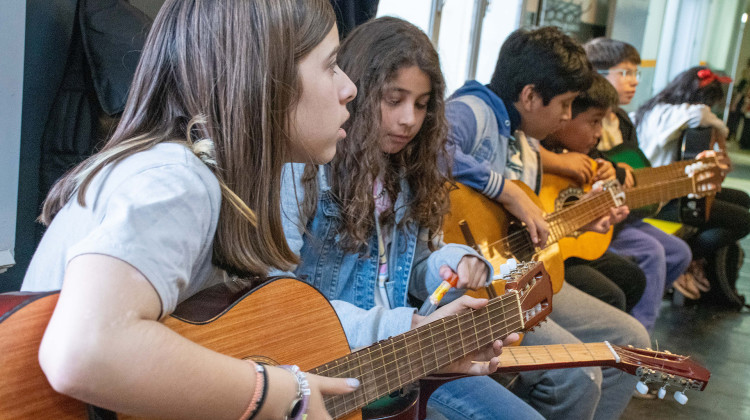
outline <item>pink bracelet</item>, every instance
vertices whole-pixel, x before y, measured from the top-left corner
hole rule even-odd
[[[247,420],[253,418],[265,398],[266,375],[264,367],[260,364],[256,363],[251,360],[246,360],[253,365],[256,373],[256,381],[253,395],[245,412],[241,415],[240,420]]]

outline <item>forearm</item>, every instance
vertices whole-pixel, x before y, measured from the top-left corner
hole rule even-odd
[[[539,150],[542,162],[543,172],[558,175],[567,176],[569,173],[569,167],[560,155],[549,150],[547,150],[543,145]]]
[[[155,321],[120,325],[115,328],[89,328],[89,339],[67,350],[75,351],[75,355],[60,356],[77,365],[64,368],[62,372],[64,387],[60,391],[75,398],[122,413],[155,418],[193,418],[238,419],[248,406],[255,387],[255,372],[249,363],[213,352],[186,340]],[[280,407],[288,406],[296,387],[292,377],[286,372],[269,369],[267,399],[259,414],[259,418],[278,418],[284,414]]]
[[[249,363],[211,351],[182,337],[156,320],[160,309],[159,299],[151,285],[141,274],[124,262],[103,256],[81,256],[69,262],[62,293],[42,341],[39,354],[40,364],[53,388],[66,395],[118,412],[156,418],[197,418],[238,419],[247,407],[253,394],[257,376]],[[295,392],[294,377],[270,371],[267,401],[259,415],[275,417],[285,404],[273,403],[279,399],[291,401]]]

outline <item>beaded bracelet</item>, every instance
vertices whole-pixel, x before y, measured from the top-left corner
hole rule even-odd
[[[265,368],[260,364],[256,363],[251,360],[246,360],[253,365],[256,373],[256,381],[253,395],[247,408],[240,418],[240,420],[250,420],[254,418],[265,400],[267,388],[266,386],[267,382],[267,378]]]
[[[285,418],[285,420],[302,420],[306,418],[306,414],[311,391],[305,373],[301,371],[299,367],[295,365],[280,365],[279,367],[289,371],[295,376],[298,384],[298,390],[296,398],[292,402]]]

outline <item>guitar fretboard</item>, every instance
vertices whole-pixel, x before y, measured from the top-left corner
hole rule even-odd
[[[616,206],[615,200],[611,192],[604,191],[589,197],[578,201],[570,206],[553,213],[548,217],[549,235],[548,244],[554,243],[580,229],[587,224],[608,213],[609,209]]]
[[[616,360],[614,350],[606,343],[584,343],[536,346],[523,346],[505,347],[501,356],[499,370],[504,371],[532,370],[567,366],[598,365]]]
[[[685,175],[685,168],[693,163],[700,162],[707,164],[715,164],[715,158],[708,157],[697,160],[691,160],[677,161],[670,164],[657,167],[651,167],[634,169],[634,176],[638,185],[644,185],[661,182],[665,179],[674,179]]]
[[[325,397],[326,407],[334,418],[340,417],[408,384],[428,375],[501,337],[522,329],[524,325],[519,295],[515,292],[491,300],[484,308],[447,317],[391,338],[387,339],[316,368],[311,373],[334,377],[356,377],[362,383],[357,390],[350,394]]]
[[[691,193],[697,193],[694,177],[687,177],[683,175],[681,179],[673,179],[644,186],[631,188],[626,191],[626,203],[631,208],[639,208],[653,203],[666,202],[674,198],[685,196]]]

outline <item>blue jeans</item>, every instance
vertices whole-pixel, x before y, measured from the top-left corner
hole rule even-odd
[[[451,381],[439,387],[432,395],[428,401],[427,418],[431,420],[445,419],[452,420],[476,420],[485,419],[490,420],[517,419],[522,420],[526,419],[543,420],[542,416],[531,407],[490,377],[484,376],[473,376]]]
[[[632,256],[646,276],[646,287],[641,298],[633,308],[630,313],[644,325],[648,331],[652,332],[660,308],[665,288],[673,283],[688,267],[692,258],[692,254],[689,246],[685,241],[673,235],[668,234],[645,222],[639,220],[624,224],[614,237],[608,249],[616,254]]]
[[[511,389],[526,401],[547,419],[615,419],[620,417],[631,398],[637,379],[614,368],[583,367],[577,368],[522,372]],[[565,282],[563,286],[553,299],[553,311],[548,320],[533,332],[526,334],[522,345],[541,345],[607,341],[620,346],[631,345],[642,348],[649,347],[649,336],[643,326],[630,315],[579,290]]]

